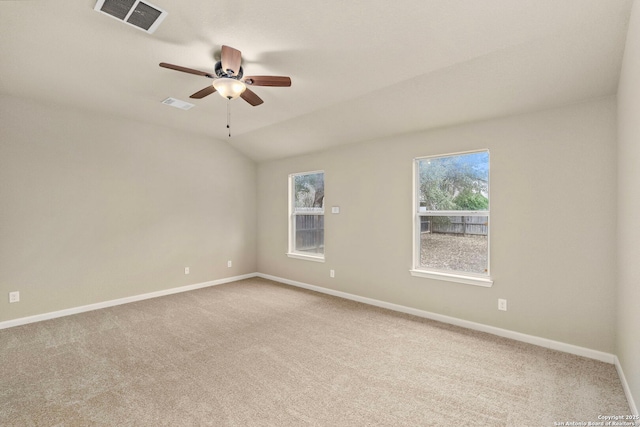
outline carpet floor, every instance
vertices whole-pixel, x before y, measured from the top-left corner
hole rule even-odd
[[[495,336],[255,278],[12,328],[0,330],[0,426],[446,426],[455,425],[512,426],[552,426],[556,423],[599,421],[597,416],[630,414],[619,378],[613,365]]]

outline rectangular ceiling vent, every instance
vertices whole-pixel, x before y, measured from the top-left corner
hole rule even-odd
[[[193,104],[186,102],[170,97],[161,102],[164,104],[177,108],[179,108],[184,110],[188,110],[193,107],[194,107],[194,104]]]
[[[135,0],[98,0],[93,10],[101,12],[135,27],[148,33],[153,33],[168,14],[169,13],[145,1]]]

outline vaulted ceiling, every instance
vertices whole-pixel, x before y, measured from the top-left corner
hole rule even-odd
[[[257,161],[281,158],[375,138],[543,109],[612,94],[616,92],[632,0],[436,0],[360,1],[327,0],[316,2],[283,0],[209,1],[150,0],[155,5],[170,13],[154,34],[146,33],[95,11],[95,0],[57,1],[0,1],[0,94],[29,98],[132,119],[195,134],[225,141]],[[191,100],[188,96],[211,83],[210,79],[158,67],[160,61],[212,72],[223,43],[242,51],[244,75],[287,75],[294,81],[290,88],[253,87],[265,103],[254,108],[240,99],[231,101],[232,138],[226,137],[227,101],[215,94],[200,100]],[[184,111],[161,104],[167,96],[194,103],[194,108]]]

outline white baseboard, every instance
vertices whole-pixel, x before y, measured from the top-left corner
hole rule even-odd
[[[124,304],[154,298],[189,291],[236,281],[249,278],[256,277],[256,273],[252,273],[243,275],[220,279],[196,284],[179,287],[148,293],[87,305],[31,316],[0,322],[0,329],[3,329],[46,320],[67,316],[80,313]]]
[[[623,389],[626,397],[629,404],[632,415],[640,415],[632,395],[621,365],[619,360],[617,356],[615,356],[615,366],[622,384]]]
[[[291,280],[265,274],[257,273],[256,276],[286,284],[311,290],[371,305],[438,321],[511,339],[536,345],[609,363],[614,364],[616,356],[612,354],[539,337],[465,320],[417,309],[387,302],[347,293]]]

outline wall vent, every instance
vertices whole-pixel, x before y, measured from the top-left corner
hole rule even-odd
[[[194,104],[193,104],[186,102],[170,97],[161,102],[164,104],[177,108],[179,108],[184,110],[188,110],[193,107],[194,107]]]
[[[95,10],[117,19],[148,33],[153,33],[168,14],[169,13],[145,1],[135,0],[98,0],[93,10]]]

